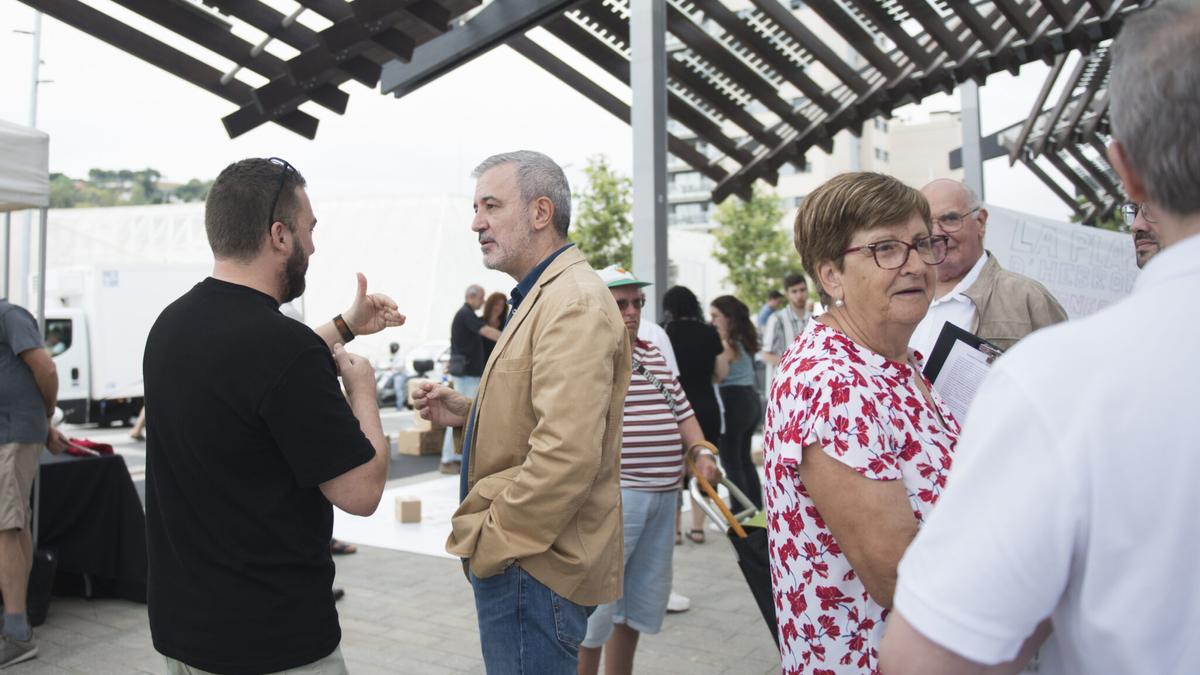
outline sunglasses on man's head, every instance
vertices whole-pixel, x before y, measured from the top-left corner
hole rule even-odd
[[[268,162],[282,167],[277,188],[268,215],[269,220],[268,225],[268,230],[280,219],[275,218],[275,211],[281,194],[289,173],[296,173],[296,169],[285,160],[277,157],[272,157],[267,159]]]

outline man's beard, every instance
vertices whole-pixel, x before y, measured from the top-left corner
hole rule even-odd
[[[517,231],[509,239],[509,247],[501,248],[500,244],[493,239],[494,245],[494,250],[490,258],[486,255],[482,257],[485,268],[500,271],[512,275],[514,263],[520,260],[521,256],[527,253],[532,244],[534,233],[532,227],[532,219],[527,215],[521,222]]]
[[[281,304],[290,302],[304,293],[306,284],[305,277],[308,264],[298,241],[294,241],[293,250],[281,274],[282,288],[282,300]]]

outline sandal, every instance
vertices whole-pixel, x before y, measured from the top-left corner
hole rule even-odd
[[[340,541],[335,539],[331,539],[330,546],[330,552],[334,555],[340,555],[353,554],[357,552],[357,549],[355,545],[350,543]]]
[[[698,544],[702,544],[706,541],[703,529],[690,529],[687,534],[687,538],[694,543]]]

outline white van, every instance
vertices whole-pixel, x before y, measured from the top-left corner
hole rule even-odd
[[[115,265],[55,269],[47,273],[46,345],[56,363],[59,382],[58,404],[69,423],[126,424],[137,417],[143,403],[142,361],[148,332],[163,309],[212,273],[208,265],[119,264]]]

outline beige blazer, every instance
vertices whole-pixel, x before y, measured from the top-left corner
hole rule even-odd
[[[1066,312],[1055,298],[1042,284],[1020,274],[1003,269],[990,253],[985,252],[987,260],[978,278],[964,293],[976,306],[976,317],[972,332],[1005,350],[1027,335],[1042,328],[1068,319]]]
[[[574,246],[561,253],[542,274],[504,330],[484,370],[473,406],[475,417],[467,470],[469,493],[453,517],[447,552],[469,560],[470,569],[479,577],[495,576],[515,562],[559,595],[583,606],[610,602],[621,595],[623,583],[623,536],[619,481],[623,404],[631,374],[631,355],[628,335],[611,293]]]

